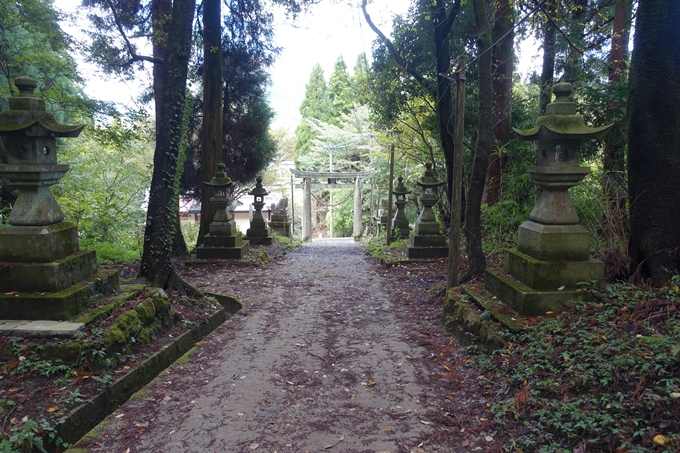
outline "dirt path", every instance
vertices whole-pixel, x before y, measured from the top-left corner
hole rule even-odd
[[[483,407],[484,401],[460,383],[474,381],[469,370],[462,376],[455,369],[461,350],[449,350],[443,363],[429,345],[428,334],[414,334],[418,327],[409,321],[413,316],[401,299],[403,288],[384,278],[375,264],[366,257],[363,247],[348,240],[322,240],[306,245],[263,269],[211,267],[209,271],[184,270],[184,277],[203,290],[234,294],[248,305],[203,342],[189,360],[175,365],[100,425],[97,435],[80,442],[92,452],[322,452],[445,452],[490,451],[483,416],[466,417],[472,406]],[[456,413],[445,406],[456,398]],[[449,372],[448,378],[435,372]]]

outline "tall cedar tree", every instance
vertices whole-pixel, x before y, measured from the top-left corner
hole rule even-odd
[[[210,181],[216,170],[218,163],[222,160],[223,130],[222,99],[223,95],[222,83],[221,14],[221,0],[203,0],[203,37],[204,51],[203,74],[203,117],[201,135],[201,175],[203,181]],[[203,238],[209,231],[209,226],[215,214],[215,209],[210,201],[211,191],[203,187],[201,198],[201,218],[197,245],[202,245]]]
[[[662,286],[672,275],[680,274],[680,210],[677,205],[677,198],[680,193],[680,77],[680,2],[664,0],[639,0],[629,82],[628,115],[628,156],[630,224],[629,253],[634,266],[632,270],[644,279],[650,279],[655,286]]]
[[[295,155],[305,155],[311,150],[312,142],[317,135],[307,121],[308,120],[314,119],[326,122],[330,121],[330,103],[328,97],[328,89],[321,66],[317,62],[312,71],[309,81],[306,85],[305,96],[299,110],[301,115],[302,119],[295,132]]]

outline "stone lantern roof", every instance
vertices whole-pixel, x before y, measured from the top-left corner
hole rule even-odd
[[[213,178],[208,182],[203,182],[203,184],[210,187],[219,188],[225,188],[231,186],[234,182],[227,175],[225,171],[226,164],[222,163],[217,163],[218,170]]]
[[[404,177],[400,176],[398,178],[398,182],[397,187],[394,188],[393,191],[394,194],[399,196],[400,195],[404,196],[411,193],[412,191],[407,189],[403,182],[403,178]]]
[[[9,98],[10,110],[0,112],[0,135],[23,135],[27,137],[77,137],[85,125],[64,125],[57,122],[54,114],[45,110],[45,101],[34,95],[34,91],[37,86],[37,81],[32,78],[23,76],[15,78],[14,82],[19,91],[19,95]]]
[[[433,188],[438,187],[444,184],[444,180],[438,180],[435,176],[434,171],[432,168],[432,164],[428,162],[429,163],[425,163],[426,169],[422,178],[416,183],[423,188]]]
[[[262,185],[262,178],[258,176],[256,180],[256,187],[251,190],[248,194],[251,195],[259,197],[263,197],[269,194],[269,193]]]
[[[602,138],[613,126],[613,124],[600,127],[590,127],[586,125],[582,116],[576,114],[576,103],[568,99],[573,90],[572,84],[565,82],[559,82],[553,86],[553,93],[557,98],[546,107],[546,115],[542,116],[537,119],[535,127],[526,130],[512,129],[522,138],[528,140],[543,140],[568,139],[581,140]]]

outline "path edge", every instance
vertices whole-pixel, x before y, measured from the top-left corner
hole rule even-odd
[[[188,352],[198,342],[214,331],[233,315],[245,306],[241,301],[232,296],[210,293],[204,293],[215,298],[223,307],[193,329],[181,335],[145,360],[137,367],[127,373],[91,400],[73,409],[62,419],[56,427],[56,437],[70,445],[74,445],[85,435],[132,396],[174,363],[178,359]],[[53,451],[56,449],[51,445]]]

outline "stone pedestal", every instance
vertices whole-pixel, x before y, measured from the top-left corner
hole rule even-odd
[[[118,285],[118,273],[114,271],[97,271],[95,251],[79,250],[76,226],[68,222],[61,222],[56,224],[44,226],[10,226],[0,229],[0,319],[49,320],[65,320],[80,313],[97,294],[107,294],[116,289]]]

